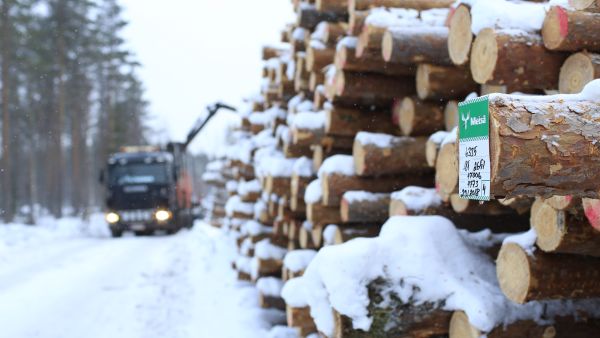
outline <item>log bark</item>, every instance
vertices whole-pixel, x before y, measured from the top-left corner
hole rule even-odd
[[[600,54],[594,54],[585,52],[581,52],[569,56],[561,68],[559,78],[559,92],[567,94],[573,94],[581,92],[581,91],[585,85],[595,79],[600,78]]]
[[[370,194],[364,199],[349,198],[348,194],[344,194],[340,206],[340,213],[342,222],[347,223],[383,223],[388,219],[390,198],[389,194]]]
[[[439,130],[444,130],[444,107],[443,103],[437,102],[425,102],[415,96],[405,97],[397,107],[399,111],[397,114],[398,118],[398,122],[402,135],[409,136],[427,136]]]
[[[500,326],[495,328],[489,332],[482,332],[470,323],[467,315],[462,311],[455,311],[450,321],[449,334],[449,338],[478,338],[484,335],[489,338],[510,338],[514,337],[525,338],[556,338],[557,334],[555,326],[550,324],[542,325],[538,324],[534,321],[529,320],[525,321],[518,321],[505,326]]]
[[[277,297],[265,295],[261,293],[259,293],[259,306],[262,308],[270,308],[274,309],[285,310],[286,306],[284,301],[281,297]]]
[[[368,306],[369,316],[374,319],[368,332],[353,328],[351,319],[334,311],[334,332],[333,337],[338,338],[346,337],[359,338],[368,338],[403,337],[426,338],[443,337],[447,336],[449,329],[449,324],[452,312],[440,310],[438,304],[425,303],[420,305],[402,302],[400,297],[394,294],[389,297],[383,297],[385,281],[377,280],[369,285],[369,296],[370,302]]]
[[[389,144],[384,146],[365,141],[357,137],[354,142],[353,151],[353,155],[355,171],[358,176],[367,177],[416,173],[431,173],[431,168],[427,165],[425,155],[425,147],[427,139],[423,137],[389,137]]]
[[[385,62],[380,52],[367,50],[363,52],[360,58],[356,57],[356,48],[353,46],[344,44],[337,47],[335,58],[335,66],[340,70],[356,72],[370,72],[398,76],[411,76],[415,74],[417,67],[411,64],[391,63]]]
[[[409,64],[424,63],[429,63],[449,66],[453,64],[449,56],[447,44],[448,38],[448,28],[443,26],[418,26],[416,27],[390,27],[383,35],[381,42],[381,50],[383,58],[386,62]]]
[[[315,144],[319,144],[324,135],[324,128],[312,129],[302,129],[293,127],[291,128],[292,136],[292,144],[299,146],[309,146]]]
[[[420,64],[417,69],[416,82],[417,93],[420,99],[425,100],[443,100],[454,99],[461,100],[471,93],[479,91],[479,85],[475,82],[468,67],[442,66],[438,66],[430,64]]]
[[[449,56],[454,65],[462,66],[467,64],[469,60],[469,55],[473,39],[473,34],[471,28],[472,21],[469,6],[465,4],[461,4],[451,11],[449,22],[448,47]]]
[[[458,178],[459,174],[458,169],[458,160],[457,145],[454,143],[448,143],[443,145],[440,149],[436,163],[435,187],[443,201],[449,201],[451,195],[458,193]]]
[[[600,40],[597,35],[600,30],[600,13],[595,13],[579,11],[569,11],[562,7],[558,6],[552,6],[546,15],[542,29],[542,33],[544,44],[549,50],[562,51],[570,51],[575,52],[585,50],[596,52],[600,52]]]
[[[503,244],[497,259],[497,274],[500,286],[504,294],[511,300],[520,304],[534,300],[565,299],[576,299],[591,298],[600,296],[600,259],[592,257],[562,254],[548,254],[536,250],[531,256],[520,246],[514,243]]]
[[[380,192],[380,193],[397,191],[409,185],[426,186],[431,186],[433,182],[431,175],[410,175],[390,177],[367,178],[356,176],[346,176],[338,174],[324,174],[321,178],[322,184],[323,200],[323,205],[328,206],[339,206],[341,202],[341,198],[344,192],[354,190],[359,190],[371,192]],[[338,222],[328,222],[331,223],[340,223]]]
[[[365,9],[377,7],[400,8],[404,8],[415,9],[420,11],[437,8],[448,8],[455,2],[450,0],[349,0],[348,8]]]
[[[339,206],[325,206],[320,203],[310,203],[312,204],[307,204],[306,208],[307,220],[314,224],[333,224],[340,223],[341,219],[339,210]],[[319,245],[316,242],[315,245]]]
[[[302,337],[305,337],[310,334],[317,331],[315,324],[310,314],[310,307],[295,308],[288,305],[287,304],[286,309],[287,326],[291,327],[298,328]]]
[[[353,10],[349,12],[348,31],[350,35],[354,36],[358,36],[362,30],[365,22],[370,12],[366,10]]]
[[[557,89],[559,70],[566,57],[563,53],[552,52],[545,49],[541,37],[535,34],[522,35],[514,35],[509,31],[496,30],[487,28],[479,32],[473,44],[470,65],[473,78],[477,83],[484,84],[505,85],[519,91],[530,89]]]
[[[338,107],[333,107],[326,111],[325,133],[331,135],[353,137],[360,131],[377,132],[382,133],[393,134],[395,129],[390,122],[390,116],[389,112],[381,111],[363,111],[356,109]]]
[[[283,265],[282,260],[272,259],[264,259],[256,258],[254,258],[258,260],[257,268],[258,266],[258,278],[263,277],[276,277],[281,278],[281,272]]]
[[[263,191],[268,195],[274,194],[280,196],[290,196],[290,187],[291,177],[276,177],[268,175],[265,180],[264,188]]]
[[[531,215],[531,226],[536,230],[538,247],[546,252],[567,253],[600,257],[600,231],[594,229],[584,217],[577,217],[563,210],[559,210],[555,209],[543,201],[534,214]]]
[[[599,13],[600,13],[600,1],[598,0],[572,0],[568,3],[572,6],[577,10],[590,12]]]
[[[348,29],[348,24],[344,22],[333,23],[331,22],[324,22],[320,24],[324,26],[323,27],[320,41],[330,46],[335,46],[338,40],[343,37],[347,33]]]
[[[385,27],[376,26],[367,24],[365,24],[358,38],[357,45],[356,44],[355,56],[360,59],[365,51],[369,51],[377,53],[381,53],[382,47],[381,43],[383,36],[386,31]]]
[[[566,100],[550,96],[545,100],[523,96],[496,95],[491,97],[489,106],[490,120],[490,159],[491,171],[490,192],[495,197],[532,196],[572,195],[576,197],[584,197],[599,198],[600,183],[597,179],[600,150],[597,145],[600,126],[591,116],[600,108],[600,101]]]
[[[286,142],[283,146],[283,151],[286,158],[291,158],[308,157],[312,155],[312,152],[310,148],[310,145],[303,145],[299,144],[289,143]]]
[[[394,99],[398,99],[415,93],[415,86],[413,78],[403,77],[395,77],[372,73],[360,73],[344,71],[340,71],[336,73],[335,81],[335,93],[329,99],[335,103],[369,106],[384,107],[389,107],[392,103]]]
[[[454,211],[450,206],[441,205],[434,207],[427,208],[416,213],[419,215],[437,215],[445,217],[452,221],[458,229],[464,229],[474,233],[486,229],[488,229],[494,233],[517,233],[529,230],[529,214],[524,214],[520,215],[515,213],[511,214],[502,214],[493,216],[477,214],[460,214]]]
[[[327,243],[324,239],[324,245],[333,245],[342,244],[346,242],[355,238],[372,238],[378,236],[381,229],[380,225],[371,224],[367,225],[351,225],[347,224],[349,225],[335,226],[335,232],[330,240],[332,241]]]
[[[306,53],[306,70],[309,72],[321,72],[323,68],[333,63],[335,54],[335,48],[316,48],[312,46],[308,46]]]
[[[316,0],[315,5],[316,9],[321,12],[331,12],[347,14],[348,0]]]
[[[348,20],[346,15],[334,12],[321,12],[317,10],[315,6],[300,6],[297,12],[297,26],[313,31],[318,24],[323,21],[330,22],[342,22]]]

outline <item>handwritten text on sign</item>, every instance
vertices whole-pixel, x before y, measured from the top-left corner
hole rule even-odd
[[[459,193],[462,198],[478,200],[490,200],[490,195],[489,183],[490,179],[489,127],[488,100],[486,96],[476,99],[462,102],[459,106]]]

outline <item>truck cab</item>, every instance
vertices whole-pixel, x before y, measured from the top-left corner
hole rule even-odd
[[[171,153],[152,148],[134,148],[126,151],[113,154],[108,159],[106,168],[101,175],[101,181],[104,185],[105,191],[106,220],[109,225],[113,237],[120,237],[124,231],[132,231],[137,235],[150,235],[156,230],[163,230],[169,233],[174,233],[184,225],[180,218],[181,211],[178,205],[177,196],[178,173]]]

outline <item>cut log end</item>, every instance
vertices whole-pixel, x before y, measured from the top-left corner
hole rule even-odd
[[[446,144],[440,149],[436,163],[436,187],[441,196],[449,198],[451,194],[458,192],[458,166],[456,145],[453,143]]]
[[[498,59],[498,49],[495,31],[489,27],[481,31],[477,36],[472,47],[470,68],[473,78],[477,83],[484,84],[491,79]]]
[[[529,262],[526,251],[520,246],[514,243],[509,243],[502,246],[497,259],[497,277],[502,291],[509,299],[517,303],[522,304],[526,302],[531,279],[530,272]]]
[[[559,93],[572,94],[581,92],[584,86],[595,78],[595,69],[590,54],[583,52],[571,55],[565,62],[561,68],[559,79]]]
[[[444,111],[444,120],[446,131],[450,131],[455,127],[458,125],[458,102],[454,100],[450,100],[446,105]]]
[[[400,106],[399,119],[399,124],[401,131],[403,135],[411,135],[413,123],[415,116],[415,106],[413,100],[409,97],[405,97],[402,101]]]
[[[449,338],[478,338],[483,334],[469,323],[469,319],[465,312],[461,311],[455,311],[451,318],[449,329]]]
[[[392,56],[393,46],[393,37],[390,31],[386,31],[383,36],[381,46],[382,55],[383,59],[387,62],[389,62]]]
[[[449,28],[448,47],[450,58],[455,65],[463,65],[467,63],[473,39],[473,35],[471,29],[471,17],[470,12],[467,6],[462,5],[457,7],[453,14],[449,24]]]
[[[553,6],[546,15],[542,29],[542,33],[544,44],[549,50],[554,50],[560,47],[568,34],[568,17],[565,9],[559,6]]]
[[[569,3],[574,9],[579,10],[583,10],[593,12],[600,12],[600,2],[597,0],[570,0]]]
[[[357,175],[361,176],[365,173],[366,167],[365,159],[366,153],[362,143],[357,140],[355,140],[353,146],[353,151],[352,149],[355,170]]]
[[[422,99],[429,97],[429,89],[431,88],[431,84],[429,82],[430,65],[426,64],[422,64],[417,68],[416,81],[416,85],[417,95]]]
[[[431,167],[435,167],[435,165],[439,148],[439,145],[434,142],[430,140],[426,143],[426,148],[425,148],[427,164]]]
[[[559,246],[567,228],[561,226],[557,217],[556,210],[546,203],[536,203],[537,206],[534,213],[531,214],[531,226],[535,229],[538,236],[536,243],[541,249],[548,252],[552,252]]]

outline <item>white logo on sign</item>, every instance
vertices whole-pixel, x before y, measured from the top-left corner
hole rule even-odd
[[[461,120],[463,121],[464,125],[464,127],[465,131],[468,127],[468,123],[470,119],[470,111],[469,111],[466,116],[466,118],[464,114],[461,114]]]

